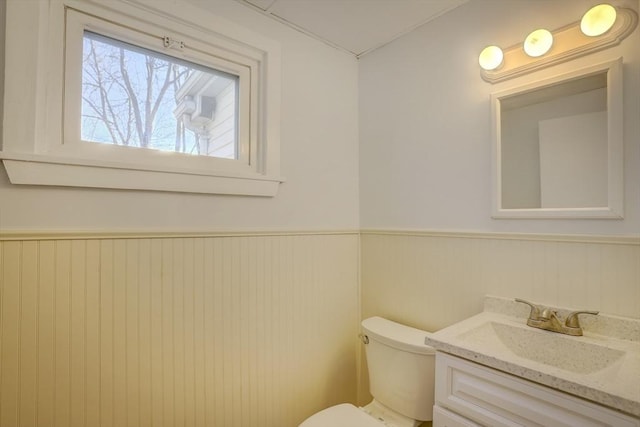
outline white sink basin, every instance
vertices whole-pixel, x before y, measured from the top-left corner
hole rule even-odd
[[[457,338],[473,346],[478,345],[487,345],[513,353],[515,356],[576,373],[591,374],[611,366],[625,355],[624,351],[587,342],[578,338],[518,325],[489,321],[473,329],[460,334]]]
[[[640,417],[640,323],[640,319],[615,317],[601,313],[597,316],[592,316],[583,324],[584,336],[571,336],[530,327],[526,325],[529,309],[509,298],[486,296],[484,311],[431,334],[425,338],[425,344],[443,352],[577,396]],[[571,310],[554,307],[549,307],[558,311],[560,318],[565,318]]]

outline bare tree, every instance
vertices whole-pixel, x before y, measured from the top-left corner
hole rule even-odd
[[[85,38],[83,77],[83,139],[120,145],[149,148],[161,144],[182,152],[186,150],[184,126],[178,120],[174,128],[168,119],[175,105],[175,93],[190,71],[188,67],[172,62],[152,53],[142,53],[138,50],[127,49],[124,44],[113,44],[90,38]]]

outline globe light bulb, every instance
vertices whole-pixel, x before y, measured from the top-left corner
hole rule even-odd
[[[580,24],[581,31],[586,35],[592,37],[601,35],[607,32],[614,24],[616,20],[617,13],[615,8],[608,4],[600,4],[589,9],[584,15]]]
[[[479,64],[481,68],[488,71],[493,70],[499,67],[502,63],[504,57],[503,52],[501,48],[497,46],[488,46],[483,49],[479,56]]]
[[[532,57],[538,57],[543,55],[548,52],[551,47],[553,43],[553,36],[548,30],[544,29],[539,29],[530,33],[525,40],[523,46],[526,54]]]

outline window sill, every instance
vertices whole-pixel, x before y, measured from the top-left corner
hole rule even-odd
[[[162,168],[161,169],[146,165],[79,159],[38,154],[0,152],[0,156],[12,184],[80,187],[177,192],[216,194],[225,194],[272,197],[276,195],[280,184],[285,179],[258,174],[250,174],[246,175],[226,173],[212,173],[208,171],[199,171]]]

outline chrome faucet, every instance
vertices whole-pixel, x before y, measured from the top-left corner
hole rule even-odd
[[[588,311],[584,310],[571,312],[563,322],[558,316],[557,312],[549,308],[543,307],[518,298],[514,301],[529,305],[531,309],[527,323],[528,326],[574,336],[583,336],[583,331],[579,321],[578,314],[584,314],[597,315],[599,311]]]

